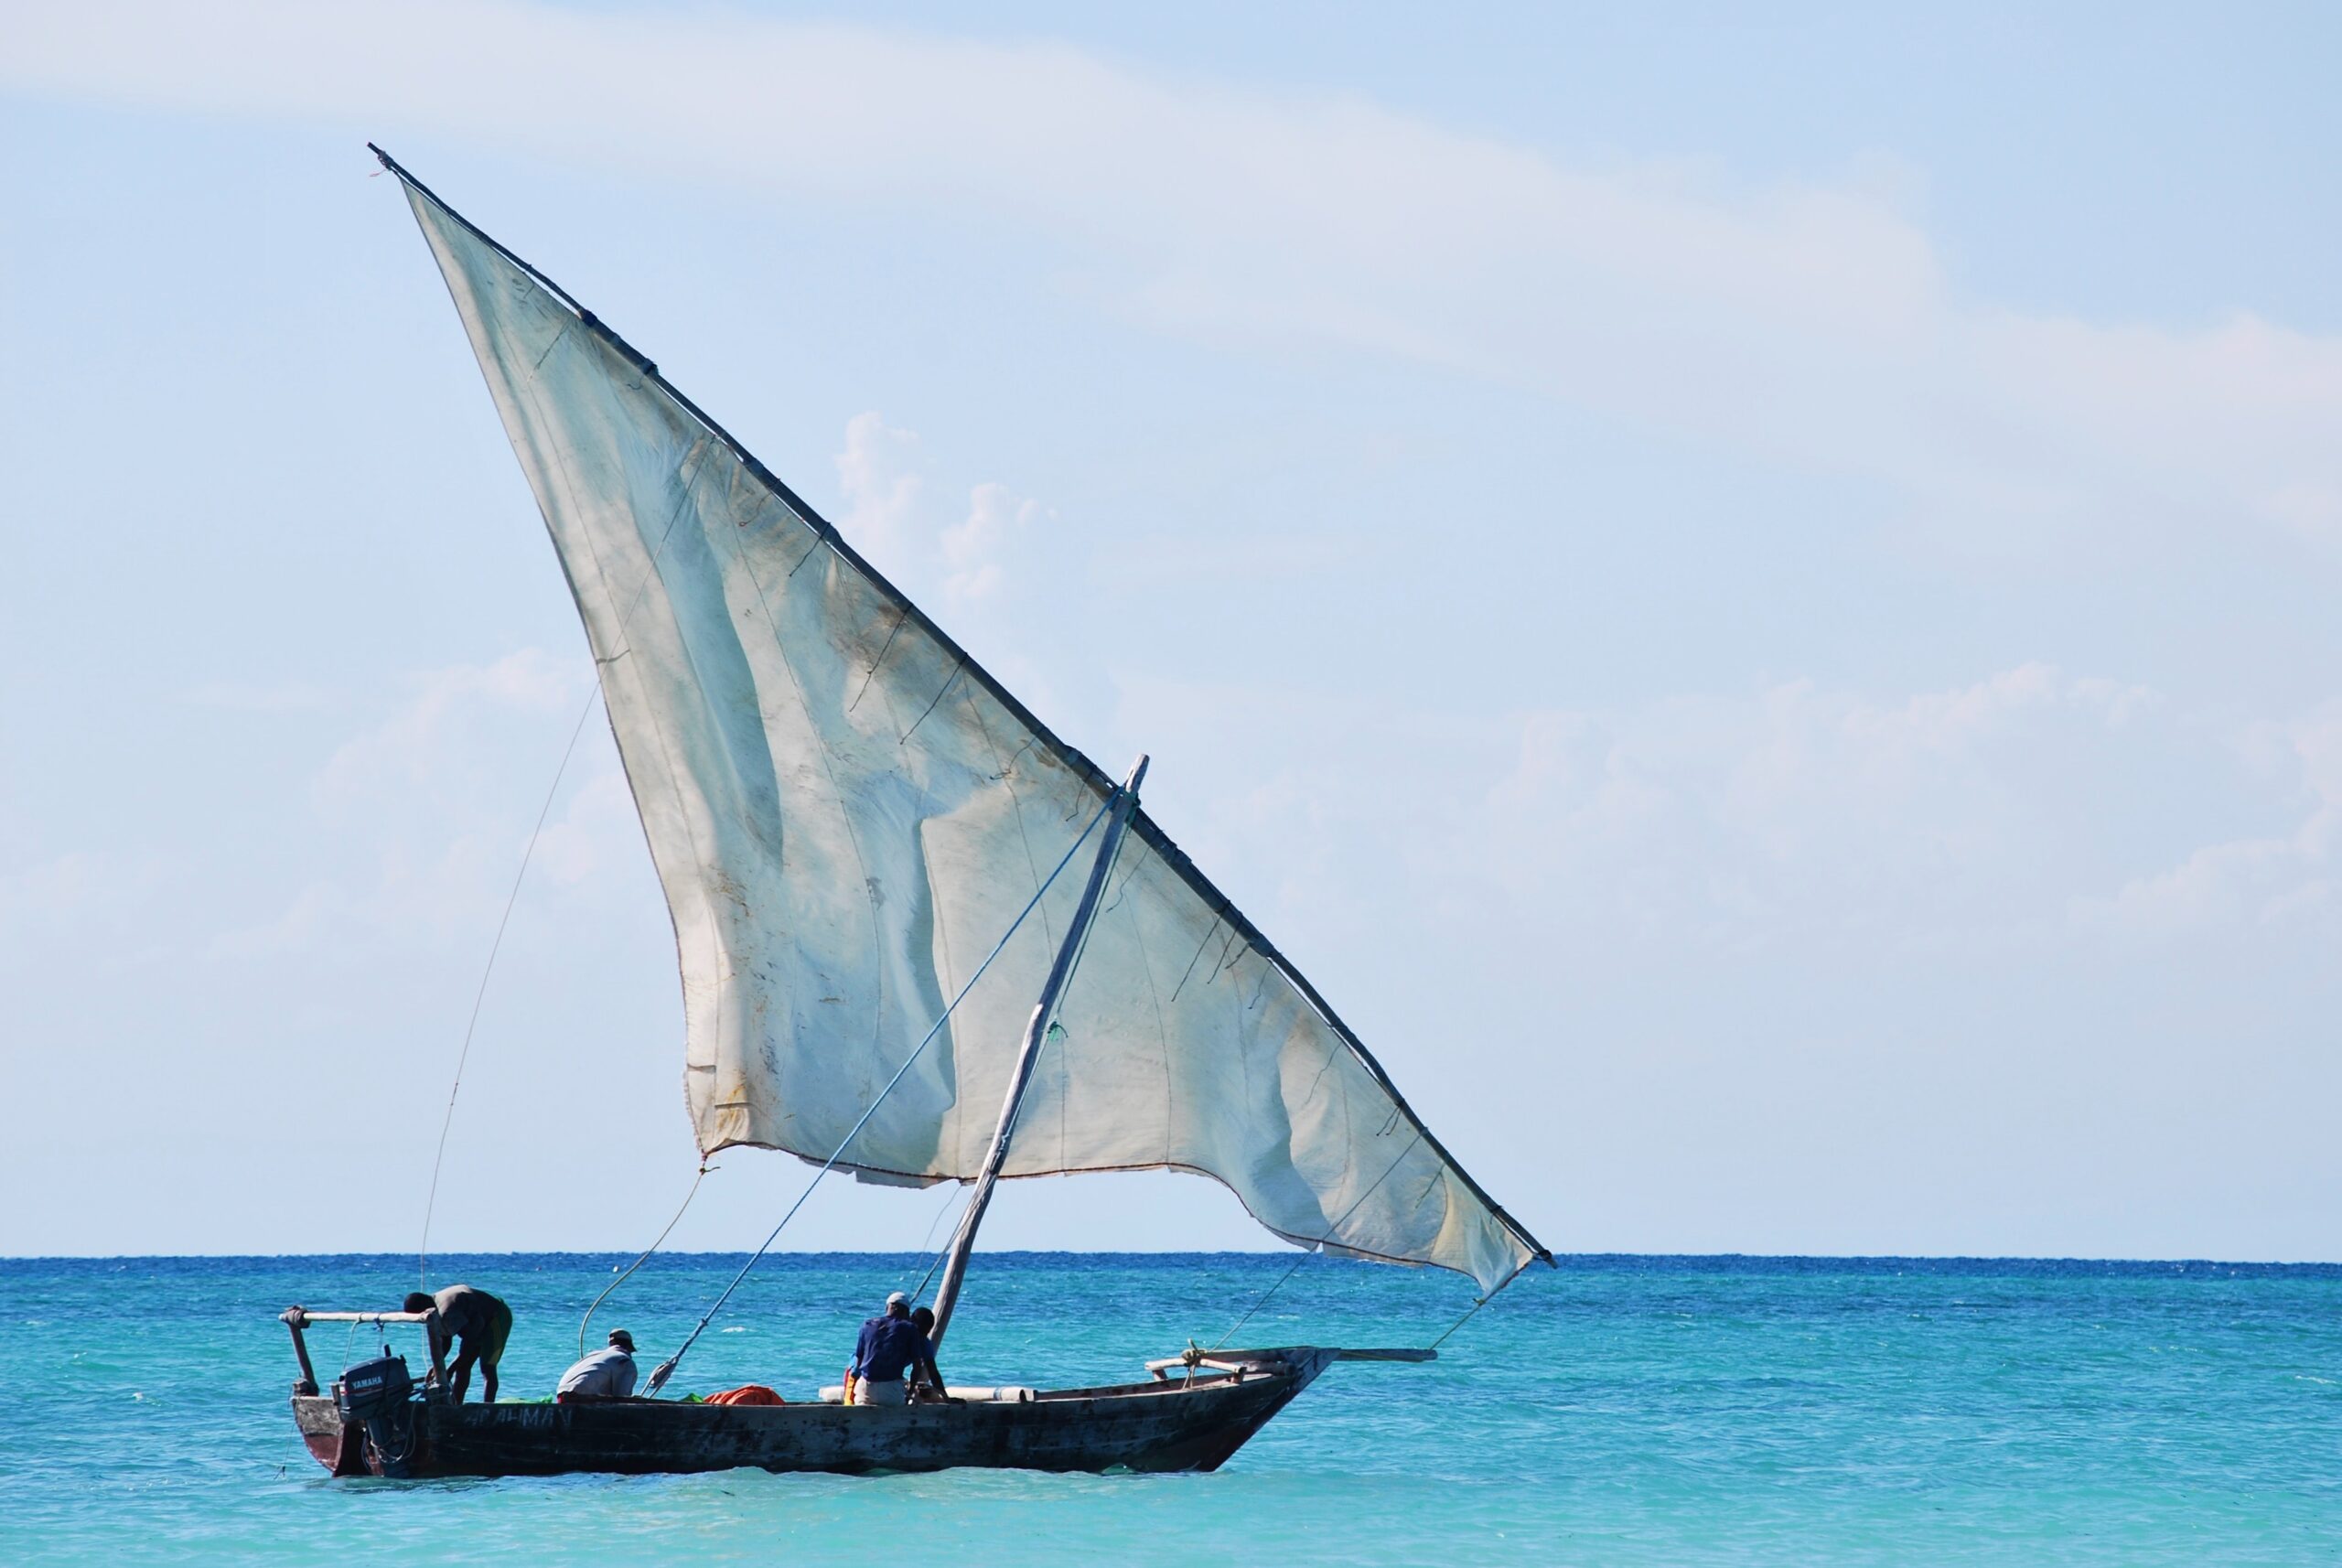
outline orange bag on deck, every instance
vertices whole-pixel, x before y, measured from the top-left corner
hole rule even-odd
[[[726,1390],[707,1396],[702,1402],[715,1405],[783,1405],[786,1401],[768,1386],[752,1384]]]

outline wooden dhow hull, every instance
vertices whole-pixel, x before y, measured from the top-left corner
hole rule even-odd
[[[415,1401],[392,1422],[346,1425],[331,1396],[296,1394],[292,1401],[296,1423],[311,1454],[336,1475],[410,1477],[689,1473],[750,1467],[777,1472],[920,1472],[966,1466],[1068,1472],[1216,1470],[1341,1353],[1333,1349],[1293,1348],[1255,1353],[1241,1370],[1104,1387],[1041,1391],[1030,1398],[891,1407],[830,1404],[718,1405],[663,1400],[591,1399],[558,1403],[453,1404],[441,1400]]]

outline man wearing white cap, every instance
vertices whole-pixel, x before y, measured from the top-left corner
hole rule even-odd
[[[939,1391],[944,1384],[935,1367],[931,1344],[910,1321],[908,1297],[898,1290],[888,1296],[884,1316],[869,1318],[863,1324],[849,1374],[854,1381],[854,1403],[860,1405],[902,1405],[909,1400],[905,1372],[915,1366]]]
[[[606,1347],[578,1361],[564,1373],[557,1387],[556,1402],[564,1402],[577,1396],[629,1397],[635,1385],[637,1370],[633,1359],[634,1343],[628,1330],[616,1329],[609,1332]]]

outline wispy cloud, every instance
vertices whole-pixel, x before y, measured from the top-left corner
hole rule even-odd
[[[53,938],[62,933],[76,940],[99,940],[114,945],[129,940],[151,944],[156,935],[139,929],[138,908],[151,896],[163,868],[152,859],[113,852],[74,850],[33,863],[0,868],[0,931],[20,939],[34,932]]]
[[[929,501],[929,489],[916,433],[887,425],[878,412],[858,413],[846,426],[844,446],[834,458],[844,510],[838,527],[889,578],[921,597],[930,588],[956,606],[994,599],[1009,579],[1040,508],[994,480],[977,483],[970,491],[965,515],[947,523]]]
[[[2027,664],[1962,687],[1886,699],[1793,681],[1742,696],[1685,697],[1624,713],[1542,713],[1523,718],[1517,762],[1489,790],[1485,812],[1471,827],[1475,863],[1507,906],[1557,917],[1577,940],[1596,930],[1726,950],[2000,945],[2053,935],[2066,897],[2102,874],[2099,855],[2136,854],[2133,844],[2077,843],[2073,824],[2092,820],[2092,796],[2117,785],[2135,747],[2171,748],[2175,736],[2126,735],[2160,706],[2149,692]]]
[[[527,648],[489,664],[451,666],[409,677],[410,694],[390,715],[344,742],[324,767],[316,781],[317,800],[330,810],[371,810],[385,803],[385,797],[426,788],[464,795],[478,779],[464,767],[478,748],[467,746],[459,732],[500,725],[514,713],[573,711],[586,691],[584,671],[542,650]]]
[[[627,14],[469,0],[346,8],[251,2],[198,7],[96,0],[69,8],[13,8],[0,23],[0,81],[25,90],[467,135],[670,180],[743,182],[973,213],[1051,236],[1127,308],[1171,328],[1262,346],[1330,342],[1456,368],[1795,464],[1894,485],[1918,522],[2021,545],[2047,533],[2248,522],[2325,542],[2336,537],[2342,453],[2329,428],[2342,396],[2342,344],[2246,314],[2183,329],[2027,313],[1959,295],[1926,232],[1869,183],[1736,188],[1667,168],[1593,168],[1345,97],[1245,91],[1140,71],[1054,44],[979,44],[898,30],[767,21],[718,12]]]
[[[891,579],[906,582],[927,563],[932,540],[921,537],[920,510],[924,489],[914,432],[888,426],[877,411],[865,411],[848,422],[843,447],[834,459],[844,510],[837,523],[858,550]]]
[[[2290,832],[2222,839],[2196,847],[2176,864],[2133,877],[2111,894],[2076,898],[2072,916],[2078,924],[2129,939],[2197,939],[2218,932],[2308,930],[2331,933],[2342,923],[2342,704],[2327,704],[2294,721],[2259,725],[2245,742],[2268,788],[2296,803],[2300,820]]]
[[[955,603],[992,598],[1000,591],[1005,574],[1004,558],[1016,547],[1040,511],[1034,500],[1017,499],[1004,485],[987,481],[972,489],[967,517],[944,531],[938,542],[946,566],[945,593]]]
[[[403,952],[475,940],[496,918],[526,845],[532,789],[541,800],[592,679],[583,662],[525,648],[486,664],[449,666],[409,675],[402,698],[337,747],[310,781],[310,872],[275,913],[256,923],[215,931],[209,944],[213,958],[241,959],[303,952]],[[574,889],[611,865],[639,866],[641,840],[605,730],[582,742],[566,773],[565,798],[538,842],[536,875]]]
[[[2120,950],[2146,963],[2175,936],[2205,945],[2280,929],[2319,941],[2342,931],[2342,725],[2331,711],[2244,726],[2137,685],[2035,663],[1939,690],[1879,694],[1803,680],[1609,707],[1479,716],[1411,711],[1375,697],[1140,682],[1125,691],[1169,754],[1229,775],[1199,817],[1170,810],[1171,828],[1269,928],[1385,944],[1378,921],[1398,902],[1468,949],[1622,956],[1704,967],[1757,956],[1842,975],[1893,960],[1944,975],[1972,961]]]
[[[215,681],[198,685],[185,693],[185,700],[193,705],[238,712],[267,714],[311,712],[329,708],[335,700],[333,692],[316,682],[295,681],[264,683]]]

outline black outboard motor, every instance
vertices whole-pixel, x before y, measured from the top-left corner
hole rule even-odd
[[[344,1426],[361,1425],[369,1445],[384,1477],[404,1477],[415,1446],[415,1412],[411,1374],[403,1356],[386,1355],[349,1367],[333,1387],[334,1399]]]

